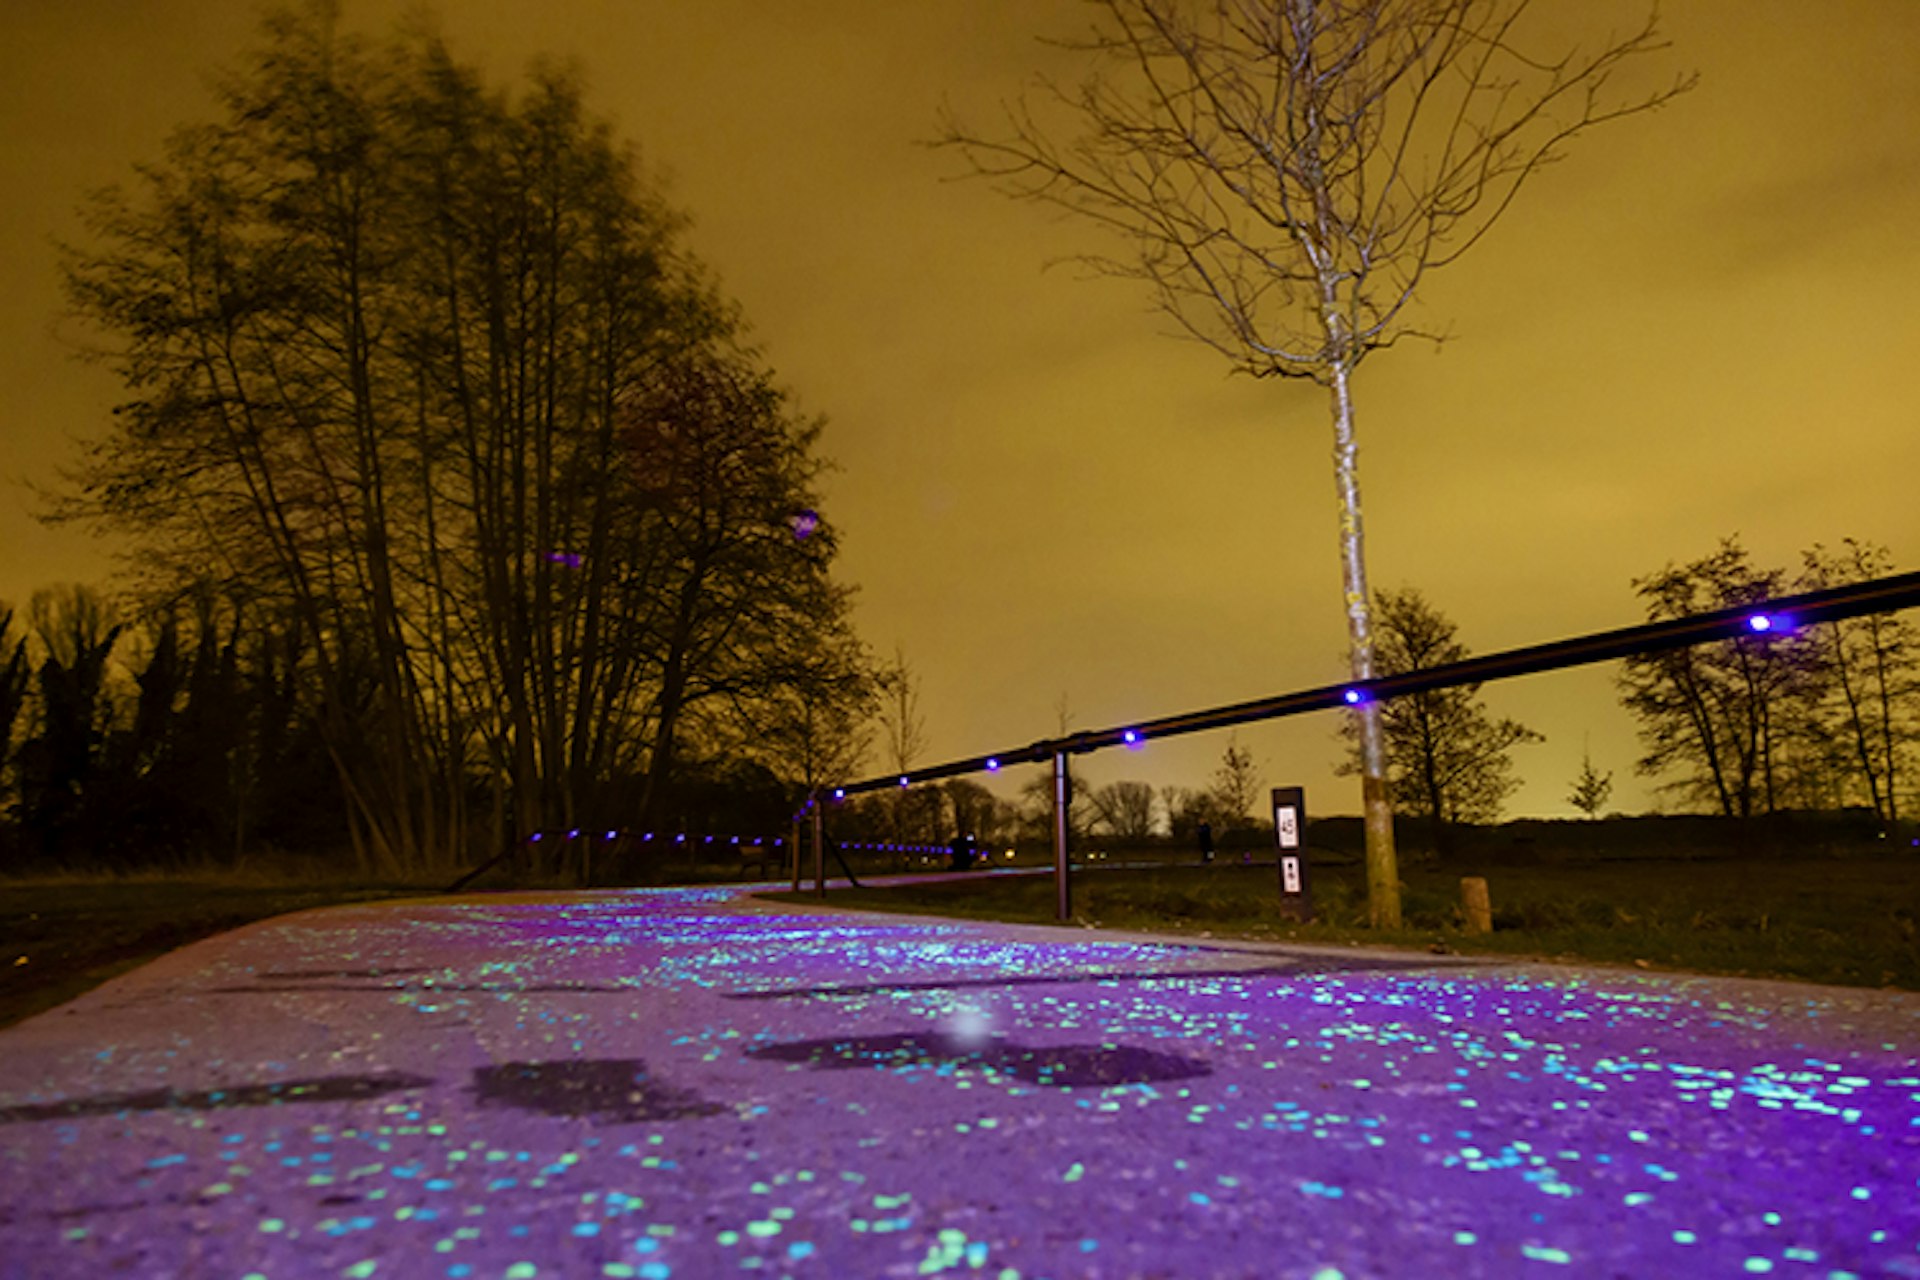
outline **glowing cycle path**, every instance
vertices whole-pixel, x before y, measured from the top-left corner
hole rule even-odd
[[[271,1277],[996,1277],[1754,1276],[1920,1276],[1920,996],[1354,953],[1334,954],[791,909],[723,888],[386,902],[291,915],[201,942],[0,1036],[0,1276]]]

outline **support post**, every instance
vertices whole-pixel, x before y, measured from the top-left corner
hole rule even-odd
[[[813,843],[815,875],[815,896],[821,898],[826,896],[825,847],[823,831],[823,818],[822,807],[816,798],[810,807],[811,811],[811,831]]]
[[[1462,909],[1467,933],[1484,934],[1493,932],[1489,889],[1487,881],[1481,877],[1463,877],[1461,881]]]
[[[1308,923],[1314,918],[1304,842],[1306,823],[1303,787],[1288,787],[1271,789],[1279,878],[1281,914],[1297,922]]]
[[[792,887],[792,891],[797,894],[801,891],[803,876],[801,857],[801,829],[800,814],[794,814],[791,824],[791,838],[789,847]]]
[[[1069,811],[1071,799],[1071,782],[1067,755],[1063,750],[1055,752],[1053,759],[1053,815],[1054,861],[1056,888],[1056,918],[1063,923],[1071,919],[1071,895],[1069,853]]]

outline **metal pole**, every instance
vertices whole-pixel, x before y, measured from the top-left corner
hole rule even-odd
[[[1332,685],[1047,740],[908,772],[903,780],[914,784],[998,769],[1014,763],[1040,763],[1060,751],[1082,753],[1249,723],[1587,664],[1733,638],[1801,629],[1814,623],[1920,607],[1920,571],[1885,578],[1496,653],[1400,674]],[[904,775],[893,774],[845,784],[836,791],[840,798],[900,786]]]
[[[811,821],[815,871],[815,896],[825,898],[826,892],[825,847],[823,828],[823,814],[822,807],[817,799],[811,805],[812,823]]]
[[[1069,855],[1069,810],[1071,785],[1067,753],[1058,750],[1053,757],[1053,823],[1056,894],[1056,918],[1064,923],[1071,919],[1071,897]]]

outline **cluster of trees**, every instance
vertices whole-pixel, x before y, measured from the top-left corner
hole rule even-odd
[[[1886,831],[1902,818],[1900,796],[1913,790],[1909,764],[1920,727],[1920,641],[1912,623],[1891,613],[1743,635],[1736,639],[1627,660],[1620,680],[1623,702],[1639,721],[1644,752],[1638,770],[1667,780],[1664,788],[1687,804],[1737,818],[1787,809],[1870,808]],[[1777,596],[1866,580],[1894,572],[1891,554],[1882,546],[1849,539],[1832,549],[1818,544],[1803,553],[1797,573],[1755,565],[1737,538],[1726,538],[1713,553],[1634,581],[1651,621],[1717,609],[1754,606]]]
[[[742,321],[676,240],[680,225],[566,75],[541,70],[513,94],[490,87],[430,35],[373,42],[340,33],[326,5],[270,17],[259,52],[219,84],[220,120],[179,131],[131,191],[104,192],[90,208],[90,240],[66,252],[72,301],[101,333],[129,398],[71,474],[57,513],[117,531],[136,552],[126,600],[141,640],[117,700],[108,664],[121,624],[34,620],[41,654],[33,730],[9,776],[19,832],[53,830],[88,802],[60,746],[86,739],[156,786],[196,734],[209,734],[193,768],[230,775],[225,822],[238,840],[279,768],[332,784],[337,824],[367,872],[407,872],[459,864],[531,831],[599,822],[669,826],[704,761],[731,760],[744,785],[802,787],[825,776],[871,688],[870,664],[848,624],[848,592],[831,577],[835,532],[815,513],[819,423],[800,415],[742,339]],[[29,655],[22,636],[11,648],[5,709],[19,717]],[[50,857],[72,848],[66,837],[35,839]]]
[[[1339,517],[1339,555],[1351,677],[1366,681],[1379,671],[1359,488],[1356,383],[1361,362],[1408,337],[1434,337],[1411,322],[1426,277],[1456,261],[1489,232],[1531,178],[1589,128],[1656,108],[1693,86],[1690,76],[1638,97],[1618,93],[1615,78],[1629,63],[1664,48],[1652,12],[1640,27],[1558,48],[1543,45],[1529,19],[1530,0],[1278,0],[1100,0],[1083,36],[1063,43],[1086,54],[1091,68],[1077,85],[1047,79],[1003,113],[999,131],[980,131],[950,119],[942,140],[1012,196],[1061,207],[1114,234],[1113,250],[1086,256],[1095,273],[1137,279],[1178,331],[1217,350],[1235,369],[1255,377],[1306,378],[1327,392]],[[1394,929],[1402,921],[1394,837],[1389,732],[1378,704],[1365,703],[1352,715],[1365,818],[1370,921]]]
[[[1624,706],[1637,718],[1645,751],[1636,767],[1687,807],[1739,818],[1785,810],[1870,809],[1885,831],[1900,822],[1902,794],[1914,791],[1909,765],[1920,725],[1920,635],[1897,615],[1882,614],[1767,632],[1625,660],[1619,682]],[[1382,702],[1392,797],[1399,813],[1431,822],[1443,853],[1453,823],[1494,821],[1518,784],[1511,752],[1542,737],[1519,722],[1490,715],[1475,684]],[[1889,575],[1895,567],[1887,548],[1847,538],[1836,548],[1817,545],[1803,553],[1798,572],[1756,566],[1736,538],[1727,538],[1712,554],[1641,577],[1632,583],[1650,622],[1760,604],[1775,598]],[[1410,587],[1379,593],[1374,602],[1379,670],[1391,675],[1458,662],[1470,656],[1453,622]],[[1613,777],[1584,756],[1566,800],[1587,817],[1598,817],[1611,795]],[[1353,746],[1343,772],[1359,772],[1358,749]]]

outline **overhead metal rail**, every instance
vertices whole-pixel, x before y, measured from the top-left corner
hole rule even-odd
[[[898,774],[866,779],[834,789],[834,798],[997,770],[1014,764],[1039,763],[1113,747],[1133,747],[1154,740],[1466,685],[1652,653],[1737,637],[1788,633],[1807,625],[1920,605],[1920,572],[1910,572],[1667,621],[1649,623],[1486,655],[1408,673],[1331,685],[1093,731],[1086,731]]]

